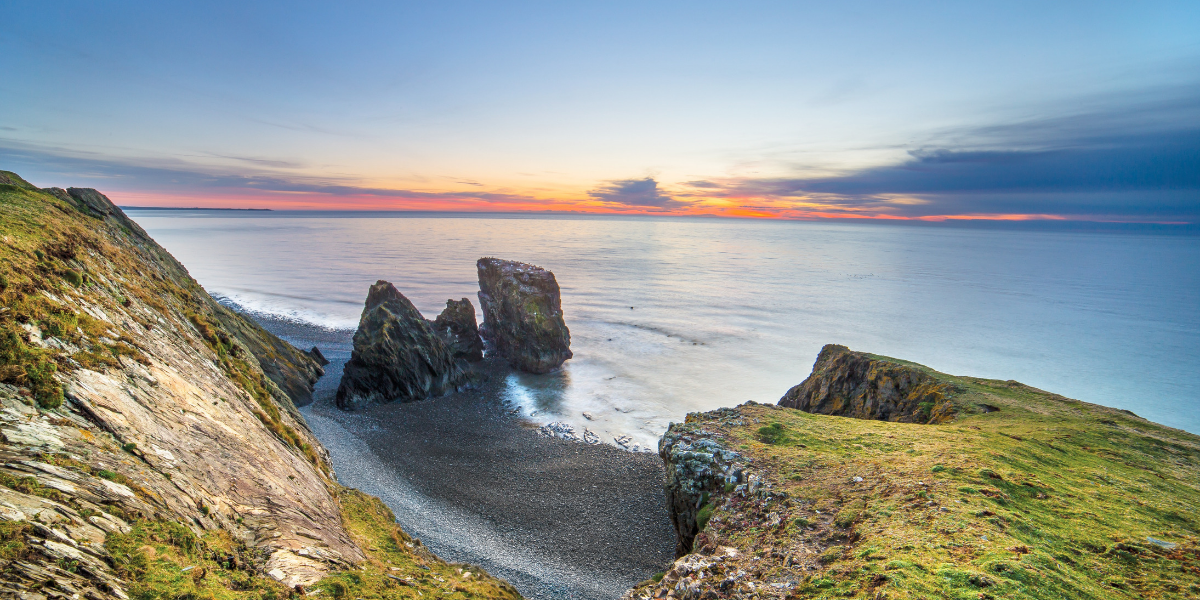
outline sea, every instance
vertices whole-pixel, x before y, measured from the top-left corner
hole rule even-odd
[[[469,298],[479,314],[476,259],[489,256],[532,263],[553,271],[558,280],[574,358],[550,375],[508,374],[504,399],[535,425],[559,421],[650,451],[665,428],[690,413],[753,401],[771,404],[808,375],[821,346],[831,343],[917,362],[947,373],[1017,381],[1080,400],[1120,408],[1169,426],[1200,434],[1200,236],[1141,230],[1095,230],[1060,227],[976,226],[558,214],[168,210],[127,208],[127,213],[180,261],[211,294],[246,311],[338,330],[355,329],[369,285],[389,280],[431,320],[450,299]]]

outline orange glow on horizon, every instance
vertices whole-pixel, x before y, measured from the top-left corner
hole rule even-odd
[[[245,208],[308,211],[397,211],[523,213],[566,213],[668,216],[707,216],[733,218],[788,220],[853,220],[938,222],[955,221],[1058,221],[1118,222],[1106,216],[986,213],[974,214],[903,215],[885,212],[896,207],[869,208],[839,205],[820,201],[802,202],[755,198],[700,198],[668,208],[630,206],[602,202],[587,198],[575,200],[530,198],[519,201],[493,200],[467,196],[457,197],[452,193],[428,193],[429,197],[411,197],[372,195],[336,196],[303,192],[242,193],[237,190],[208,194],[190,194],[143,192],[113,192],[108,194],[117,205],[132,207],[202,208]],[[1147,221],[1158,224],[1184,224],[1188,223]]]

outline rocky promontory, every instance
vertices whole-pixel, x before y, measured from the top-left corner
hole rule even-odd
[[[448,298],[445,308],[433,322],[434,329],[440,334],[450,347],[455,357],[472,362],[477,362],[483,359],[483,345],[477,324],[474,306],[467,297],[457,301]]]
[[[507,360],[513,368],[532,373],[546,373],[560,366],[573,355],[570,349],[570,334],[563,317],[559,287],[552,272],[530,264],[492,258],[481,258],[477,263],[480,290],[479,297],[484,318],[481,334],[490,345],[491,350]]]
[[[955,387],[931,375],[926,368],[913,364],[850,350],[844,346],[830,344],[823,347],[809,377],[802,383],[792,388],[778,401],[778,405],[814,413],[901,422],[938,423],[950,420],[955,406],[950,400],[957,391]]]
[[[336,396],[337,406],[345,410],[357,410],[373,403],[417,401],[452,390],[465,381],[466,375],[456,362],[455,352],[435,331],[430,322],[424,319],[412,303],[389,282],[381,280],[370,287],[358,328],[353,339],[353,352],[350,360],[346,363]]]
[[[810,406],[842,407],[825,414],[749,402],[738,407],[688,415],[685,422],[671,425],[659,444],[667,473],[667,501],[678,538],[678,559],[660,575],[628,591],[625,600],[741,598],[780,599],[851,597],[882,600],[930,598],[1021,599],[1200,598],[1200,523],[1193,508],[1200,504],[1200,437],[1146,421],[1126,411],[1076,401],[1015,382],[951,376],[908,362],[827,345],[805,385]],[[894,411],[885,416],[881,399],[890,398],[896,412],[908,404],[895,398],[938,398],[915,390],[940,389],[945,418],[901,422]]]

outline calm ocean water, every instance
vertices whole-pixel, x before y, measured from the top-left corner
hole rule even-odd
[[[826,342],[911,360],[948,373],[1016,380],[1077,399],[1128,409],[1154,421],[1200,433],[1200,236],[1014,230],[894,225],[665,218],[497,217],[399,214],[191,211],[127,210],[130,215],[184,264],[206,289],[254,310],[336,328],[354,329],[369,285],[378,279],[390,280],[430,319],[451,299],[469,297],[478,309],[475,259],[486,255],[535,263],[553,271],[559,281],[575,356],[560,373],[508,378],[508,396],[537,422],[561,420],[611,436],[625,433],[650,448],[670,421],[680,421],[687,412],[753,401],[772,402],[808,375],[819,348]]]

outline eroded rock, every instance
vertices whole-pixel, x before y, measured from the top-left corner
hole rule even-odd
[[[352,358],[346,363],[336,397],[337,406],[345,410],[356,410],[373,403],[417,401],[452,390],[464,382],[466,376],[456,363],[454,353],[413,305],[389,282],[380,280],[370,288],[358,328],[354,336]]]
[[[514,368],[533,373],[546,373],[560,366],[573,355],[570,349],[570,334],[563,318],[559,287],[553,274],[549,271],[529,264],[492,258],[481,258],[477,263],[480,288],[479,297],[484,318],[481,334],[495,352],[506,359]]]

